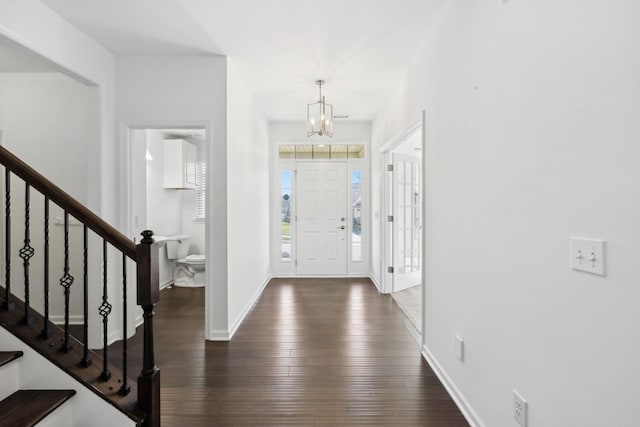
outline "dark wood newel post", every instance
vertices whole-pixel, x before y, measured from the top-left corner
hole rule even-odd
[[[146,415],[143,427],[160,427],[160,371],[155,365],[153,327],[154,308],[159,299],[158,245],[154,243],[152,231],[146,230],[141,233],[143,238],[136,248],[137,270],[137,303],[143,308],[144,330],[143,367],[138,379],[138,405]]]

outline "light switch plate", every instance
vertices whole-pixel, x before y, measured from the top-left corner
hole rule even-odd
[[[464,342],[459,336],[455,335],[454,336],[454,349],[457,360],[464,361]]]
[[[605,275],[605,261],[604,246],[605,242],[602,240],[573,237],[571,239],[571,260],[570,260],[572,269],[603,276]]]

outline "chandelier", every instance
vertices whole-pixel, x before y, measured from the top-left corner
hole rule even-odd
[[[325,84],[325,80],[316,80],[315,82],[319,87],[319,97],[318,101],[312,104],[308,104],[307,119],[308,128],[307,129],[307,136],[309,137],[316,134],[321,136],[324,134],[332,138],[333,134],[333,108],[331,104],[327,104],[322,93],[322,85]]]

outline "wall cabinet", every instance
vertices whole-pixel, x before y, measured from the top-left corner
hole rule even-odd
[[[172,139],[170,140],[164,140],[164,154],[163,158],[164,178],[164,188],[173,189],[196,189],[197,146],[181,139]]]

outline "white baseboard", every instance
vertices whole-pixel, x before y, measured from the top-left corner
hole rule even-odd
[[[370,276],[367,276],[366,273],[361,274],[360,272],[355,274],[340,275],[318,274],[309,274],[305,275],[293,274],[284,274],[272,275],[271,278],[276,279],[282,278],[283,279],[294,279],[301,278],[299,279],[314,278],[340,279],[365,278],[370,278]]]
[[[84,323],[84,316],[82,315],[70,315],[69,318],[69,324],[72,325],[83,325]],[[56,325],[64,325],[65,321],[65,319],[64,315],[50,315],[50,321]]]
[[[206,340],[213,341],[228,341],[230,340],[230,336],[229,331],[223,330],[213,330],[206,336]]]
[[[247,304],[234,323],[232,324],[228,334],[228,340],[230,340],[236,332],[239,327],[243,322],[246,317],[252,308],[256,303],[262,294],[265,288],[269,282],[272,278],[271,274],[268,274],[266,278],[263,281],[259,288],[255,293],[252,298]]]
[[[230,341],[233,336],[248,314],[251,309],[256,303],[262,294],[267,285],[273,277],[271,274],[268,274],[249,302],[248,302],[243,310],[228,330],[212,330],[205,336],[206,340],[213,341]]]
[[[122,339],[121,333],[120,329],[113,331],[109,331],[107,338],[107,346],[111,345],[117,341]]]
[[[460,391],[442,368],[425,344],[422,349],[422,355],[435,373],[451,397],[458,407],[469,424],[473,427],[487,427],[480,418]]]
[[[159,284],[159,289],[162,290],[166,288],[172,284],[174,283],[174,281],[173,279],[169,279],[169,280],[164,281]]]
[[[373,282],[376,287],[379,293],[380,292],[381,294],[381,286],[377,280],[372,273],[369,277],[372,282]]]

